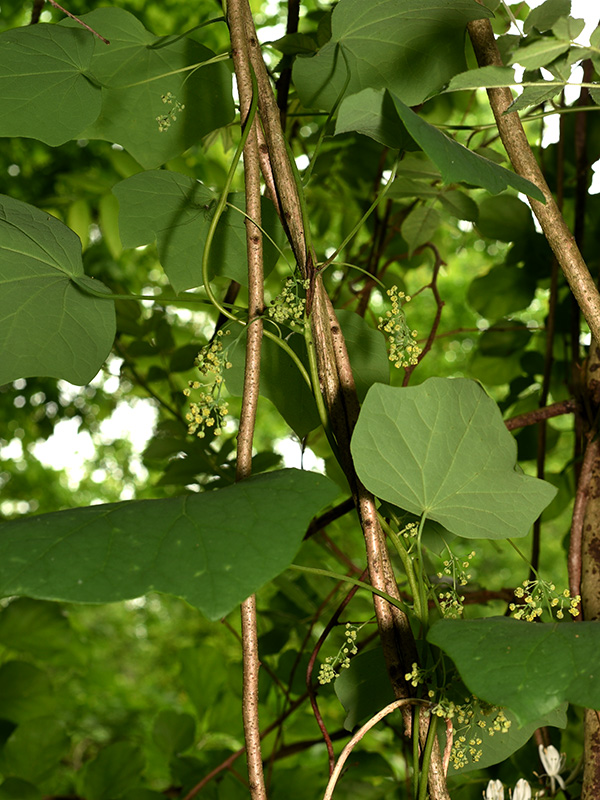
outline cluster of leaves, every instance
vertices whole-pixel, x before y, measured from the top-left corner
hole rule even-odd
[[[252,479],[235,484],[235,424],[223,426],[225,390],[234,420],[243,388],[245,332],[236,327],[225,358],[218,335],[223,322],[208,301],[217,294],[241,321],[247,291],[245,200],[241,172],[227,174],[237,134],[226,25],[207,1],[195,9],[149,5],[144,9],[69,7],[111,45],[69,19],[28,26],[17,10],[0,37],[1,164],[11,189],[0,198],[0,384],[3,446],[19,440],[22,454],[7,460],[0,477],[7,500],[0,535],[0,594],[8,599],[1,614],[0,798],[74,795],[96,800],[184,797],[216,768],[218,777],[203,790],[215,797],[248,797],[241,770],[227,771],[242,747],[237,605],[258,591],[262,719],[279,733],[266,752],[272,797],[317,797],[327,784],[325,753],[307,697],[306,684],[334,738],[342,738],[393,700],[368,592],[345,599],[344,571],[363,572],[365,544],[347,512],[350,489],[327,435],[310,380],[313,353],[305,330],[310,284],[295,275],[274,204],[262,197],[266,313],[259,394],[270,401],[259,409]],[[545,108],[565,107],[561,93],[575,63],[585,60],[588,78],[600,73],[598,29],[585,48],[574,43],[582,28],[566,0],[550,0],[534,11],[518,6],[522,34],[514,34],[505,8],[496,2],[381,1],[342,0],[333,8],[307,2],[301,30],[264,46],[279,89],[291,78],[286,130],[298,165],[311,158],[304,180],[313,244],[323,264],[342,241],[346,251],[321,272],[347,346],[361,409],[351,445],[356,474],[376,498],[396,552],[399,589],[417,637],[420,663],[408,674],[420,700],[449,723],[438,737],[441,751],[450,748],[452,797],[477,798],[490,778],[533,780],[533,731],[549,725],[556,745],[567,722],[567,704],[600,708],[600,692],[592,670],[599,638],[593,621],[554,623],[552,598],[536,625],[500,616],[537,585],[504,542],[519,537],[528,547],[531,526],[543,514],[545,537],[533,567],[560,586],[567,580],[561,539],[568,529],[582,426],[593,426],[595,402],[587,398],[578,425],[547,423],[539,440],[529,427],[514,438],[502,419],[582,394],[579,316],[567,287],[552,271],[551,251],[517,192],[542,200],[540,190],[508,168],[480,88],[516,84],[511,67],[476,68],[464,45],[465,27],[473,20],[492,18],[504,62],[526,67],[514,108],[533,126]],[[37,461],[34,444],[68,416],[94,435],[121,402],[151,397],[158,419],[144,453],[147,481],[135,479],[128,443],[99,444],[96,467],[119,475],[99,486],[89,474],[74,492]],[[410,777],[414,758],[396,711],[357,758],[335,792],[338,797],[397,797]],[[589,179],[574,146],[576,114],[563,115],[561,144],[541,151],[547,180],[562,195],[566,217],[577,217],[584,255],[593,273],[598,271],[600,207],[587,193]],[[289,434],[324,460],[326,475],[281,467],[277,447]],[[574,764],[581,746],[576,709],[561,742]],[[88,385],[113,351],[103,375],[71,401],[55,379]],[[587,117],[586,153],[599,152],[597,114]],[[340,622],[347,634],[324,644],[319,634]],[[469,580],[444,571],[448,564],[469,564]],[[334,688],[317,688],[316,657]],[[341,578],[336,590],[324,582],[320,569]],[[198,367],[210,388],[198,400]],[[125,480],[136,497],[120,503]],[[329,506],[319,526],[310,520]]]

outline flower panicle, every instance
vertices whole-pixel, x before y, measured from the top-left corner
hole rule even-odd
[[[522,585],[516,588],[514,592],[515,602],[510,603],[509,608],[512,618],[533,622],[540,618],[546,609],[550,615],[560,620],[564,618],[565,611],[575,617],[578,616],[581,602],[581,596],[571,596],[569,589],[557,593],[555,584],[539,579],[523,581]]]
[[[398,290],[398,286],[392,286],[387,292],[392,304],[391,309],[386,312],[385,316],[379,317],[378,322],[378,328],[388,336],[389,348],[389,359],[396,368],[413,366],[417,365],[422,350],[417,343],[417,331],[409,328],[401,302],[407,303],[411,300],[411,296],[406,296],[404,292]]]
[[[341,670],[349,668],[352,656],[358,654],[357,641],[358,632],[363,626],[357,626],[350,623],[346,623],[344,634],[345,634],[345,640],[336,655],[327,657],[320,667],[318,678],[319,684],[324,685],[328,684],[335,680],[339,675]]]
[[[188,381],[188,387],[182,391],[186,397],[190,397],[192,390],[202,390],[195,401],[190,402],[189,410],[185,416],[188,423],[188,434],[194,434],[199,438],[205,438],[207,428],[216,436],[220,436],[226,424],[225,419],[228,413],[228,403],[221,399],[221,395],[225,381],[223,374],[224,370],[231,368],[232,364],[227,358],[227,349],[223,348],[222,337],[230,335],[230,331],[219,330],[215,339],[200,350],[194,362],[200,374],[205,377],[212,376],[212,381],[204,384],[198,380]]]

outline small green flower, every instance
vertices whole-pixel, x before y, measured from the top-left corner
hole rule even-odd
[[[400,304],[403,300],[405,304],[411,300],[411,296],[405,296],[404,292],[401,292],[394,286],[386,291],[392,302],[392,309],[386,312],[385,317],[379,317],[378,328],[388,335],[389,347],[389,359],[396,368],[405,367],[418,364],[418,358],[422,351],[416,341],[417,331],[409,328],[406,320],[404,311]]]

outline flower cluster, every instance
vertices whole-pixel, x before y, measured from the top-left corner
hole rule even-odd
[[[225,424],[224,419],[228,412],[228,403],[221,401],[221,393],[224,386],[223,370],[231,368],[232,364],[227,360],[227,351],[223,349],[222,339],[223,335],[229,335],[229,331],[224,332],[220,330],[213,342],[203,347],[195,360],[195,364],[202,376],[214,375],[212,383],[204,384],[197,380],[189,382],[188,388],[184,389],[184,395],[189,397],[192,390],[205,389],[198,396],[197,402],[190,402],[190,409],[186,416],[189,434],[196,434],[200,439],[206,436],[205,428],[211,429],[215,436],[219,436]]]
[[[176,97],[170,91],[160,96],[163,103],[171,106],[166,114],[157,116],[156,119],[158,123],[159,132],[165,132],[170,126],[172,122],[176,121],[178,112],[185,110],[185,105],[176,100]]]
[[[318,682],[323,685],[330,683],[339,676],[339,670],[350,667],[350,656],[355,655],[358,651],[356,643],[358,632],[362,626],[358,627],[346,622],[345,631],[345,640],[335,657],[327,657],[325,661],[320,667],[318,678]]]
[[[450,754],[450,762],[455,770],[461,769],[470,761],[477,762],[481,759],[483,752],[481,746],[483,742],[482,737],[485,731],[491,737],[498,733],[507,733],[512,723],[505,715],[503,710],[499,707],[486,704],[473,695],[464,699],[464,703],[456,703],[444,697],[431,708],[432,713],[447,720],[451,720],[455,728],[456,732]],[[433,692],[429,692],[429,696],[433,696]],[[481,716],[476,721],[476,715]]]
[[[306,300],[298,295],[298,289],[299,285],[304,290],[308,289],[309,284],[308,280],[298,282],[293,278],[288,278],[281,293],[272,301],[268,309],[269,316],[277,323],[288,323],[290,327],[295,328],[300,325],[304,317]]]
[[[413,687],[417,687],[421,683],[425,683],[429,674],[429,672],[419,667],[415,661],[412,665],[412,669],[410,673],[406,673],[404,677],[406,681],[410,682]]]
[[[579,595],[572,597],[569,590],[565,589],[562,593],[558,593],[554,584],[541,580],[525,580],[522,585],[515,589],[514,595],[520,602],[510,604],[509,609],[514,619],[521,619],[531,622],[541,617],[544,611],[544,606],[551,616],[555,614],[557,619],[563,619],[565,610],[573,616],[578,616],[581,599]]]
[[[393,286],[387,292],[392,304],[391,310],[387,311],[384,317],[379,317],[378,328],[388,335],[390,352],[389,359],[396,368],[413,366],[417,364],[421,350],[416,341],[417,331],[409,329],[406,319],[405,314],[401,306],[401,301],[409,302],[411,297],[398,290],[397,286]]]
[[[470,565],[470,561],[475,555],[475,551],[471,551],[464,560],[457,557],[449,551],[449,557],[443,563],[443,571],[437,572],[437,577],[442,580],[446,580],[451,579],[451,588],[445,591],[441,591],[438,597],[439,604],[442,615],[447,618],[459,618],[462,614],[464,607],[464,595],[459,594],[458,587],[465,587],[471,578],[471,574],[466,572]]]

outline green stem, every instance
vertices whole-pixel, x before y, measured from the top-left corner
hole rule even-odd
[[[349,242],[350,242],[384,197],[392,184],[396,174],[398,164],[395,162],[390,178],[382,190],[370,206],[343,241],[341,245],[336,250],[320,267],[322,270],[329,266],[345,248]]]
[[[412,742],[413,772],[412,791],[414,800],[417,800],[419,789],[420,780],[419,749],[420,714],[420,708],[413,708],[412,725]]]
[[[300,372],[309,389],[312,391],[312,385],[310,376],[305,366],[299,357],[286,341],[273,333],[267,329],[263,329],[263,335],[275,343],[288,354]]]
[[[402,562],[409,584],[413,596],[414,608],[414,613],[422,624],[426,624],[426,610],[424,611],[422,607],[422,594],[420,590],[419,583],[415,574],[414,567],[412,559],[406,550],[399,536],[391,527],[381,515],[378,514],[381,526],[394,545]]]
[[[182,304],[197,303],[211,306],[213,305],[211,301],[194,294],[183,293],[179,296],[159,295],[148,295],[126,294],[107,292],[95,289],[86,284],[80,283],[76,280],[72,279],[79,289],[88,294],[94,297],[111,301],[118,300],[149,301],[157,303],[174,304]],[[233,304],[226,304],[233,308]]]
[[[202,258],[202,274],[204,287],[209,300],[219,311],[222,315],[237,322],[241,321],[232,314],[218,301],[211,288],[208,268],[210,251],[219,220],[227,204],[227,197],[240,159],[252,126],[258,103],[258,90],[256,78],[253,70],[251,70],[252,84],[252,100],[247,117],[242,129],[242,134],[229,170],[226,180],[207,233]]]
[[[146,84],[185,72],[189,72],[200,68],[231,59],[229,51],[215,56],[202,62],[200,62],[149,78],[139,81],[135,83],[122,86],[110,87],[112,89],[127,89]]]
[[[286,262],[293,274],[294,268],[284,252],[281,248],[263,227],[257,224],[255,220],[247,213],[231,203],[227,202],[227,207],[237,212],[253,223],[255,227],[259,229],[264,237],[272,244]]]
[[[425,746],[423,756],[420,773],[419,791],[417,800],[426,800],[429,768],[433,746],[436,736],[436,731],[438,719],[437,715],[430,715],[430,722]]]
[[[369,584],[359,580],[342,574],[327,570],[322,569],[291,564],[289,568],[295,570],[332,578],[339,581],[355,585],[383,598],[385,600],[408,614],[408,608],[403,602],[376,588]]]

